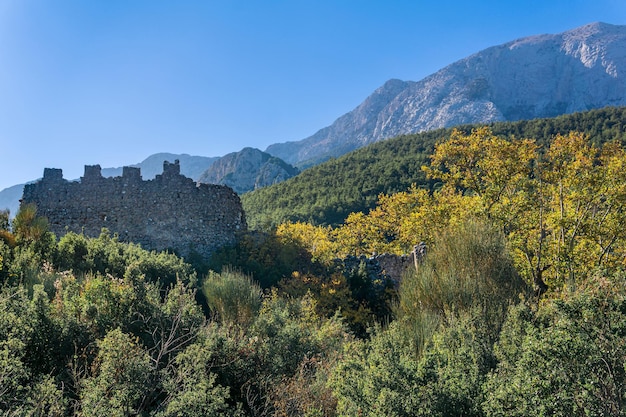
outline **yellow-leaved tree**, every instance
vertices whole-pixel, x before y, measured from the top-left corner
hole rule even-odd
[[[313,261],[318,261],[324,263],[330,262],[334,256],[335,250],[334,244],[331,238],[331,231],[330,227],[316,226],[308,223],[300,222],[288,222],[277,226],[276,235],[281,242],[285,244],[295,244],[307,250],[311,255]]]
[[[430,165],[423,168],[429,179],[437,181],[434,192],[412,186],[406,191],[388,195],[380,195],[376,207],[368,213],[352,213],[341,226],[333,229],[300,223],[281,225],[276,232],[284,239],[296,240],[310,251],[316,259],[330,260],[334,257],[380,253],[408,253],[418,241],[437,245],[435,237],[448,228],[462,225],[469,220],[477,220],[497,227],[506,238],[520,274],[541,294],[550,288],[560,289],[564,284],[574,285],[587,277],[598,267],[612,269],[624,264],[626,252],[626,150],[617,142],[606,143],[600,148],[593,146],[585,136],[575,132],[557,136],[543,149],[532,139],[507,139],[496,136],[488,127],[480,127],[468,134],[455,130],[448,139],[435,146]]]
[[[468,213],[482,217],[501,228],[507,237],[515,255],[518,268],[526,278],[532,281],[539,292],[547,291],[548,286],[559,287],[566,283],[573,285],[597,267],[613,268],[623,262],[626,233],[626,153],[619,143],[607,143],[600,149],[596,148],[580,133],[572,132],[567,135],[557,135],[546,149],[542,151],[533,140],[507,140],[494,136],[488,128],[479,128],[467,136],[455,130],[450,139],[436,146],[430,166],[424,168],[430,178],[442,180],[442,189],[433,195],[434,202],[442,192],[461,194]]]

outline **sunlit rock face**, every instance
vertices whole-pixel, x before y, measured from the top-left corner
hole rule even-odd
[[[626,26],[593,23],[561,34],[532,36],[489,48],[454,63],[418,82],[390,80],[378,89],[354,110],[342,116],[331,125],[304,140],[271,145],[266,151],[292,164],[308,165],[348,152],[370,143],[396,136],[462,124],[520,120],[547,117],[604,107],[626,105]]]

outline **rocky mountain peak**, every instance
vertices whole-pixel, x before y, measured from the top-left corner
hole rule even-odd
[[[596,22],[559,34],[549,34],[526,37],[486,49],[456,62],[417,82],[396,80],[390,80],[376,90],[355,109],[339,118],[331,125],[300,141],[270,145],[267,152],[299,166],[307,166],[345,153],[373,142],[400,135],[470,123],[485,123],[547,117],[608,106],[626,105],[626,82],[623,74],[626,69],[626,27]]]
[[[236,192],[240,194],[256,189],[281,182],[295,175],[300,171],[281,160],[267,153],[254,148],[246,147],[240,151],[227,154],[216,161],[200,176],[198,182],[225,185],[229,186]]]

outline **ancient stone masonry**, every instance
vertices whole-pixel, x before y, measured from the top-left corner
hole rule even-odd
[[[347,274],[352,274],[357,272],[363,267],[370,281],[374,282],[390,280],[395,284],[399,285],[405,272],[409,269],[418,269],[422,263],[427,252],[427,248],[425,242],[421,242],[415,246],[410,254],[398,255],[386,253],[380,254],[373,254],[370,258],[364,255],[358,256],[351,256],[341,259],[335,259],[336,266],[340,266]]]
[[[37,206],[38,214],[47,217],[52,231],[59,237],[70,231],[96,237],[106,228],[122,241],[139,243],[143,248],[157,250],[174,249],[183,256],[195,252],[206,257],[222,246],[234,244],[239,233],[248,229],[239,196],[230,187],[207,184],[197,184],[191,179],[181,175],[179,162],[171,163],[165,161],[162,175],[157,175],[154,180],[142,181],[140,168],[124,167],[122,177],[106,178],[102,176],[100,165],[86,166],[84,176],[77,182],[64,180],[62,170],[46,168],[42,180],[25,186],[22,204],[33,203]]]
[[[335,260],[336,266],[342,266],[344,271],[349,274],[358,271],[363,266],[367,275],[372,282],[390,280],[397,284],[401,281],[403,275],[406,270],[414,267],[414,255],[398,255],[386,254],[376,254],[370,257],[364,255],[358,256],[349,256],[345,258]]]

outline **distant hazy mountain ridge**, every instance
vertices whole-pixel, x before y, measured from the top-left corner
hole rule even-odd
[[[283,181],[294,176],[300,171],[278,158],[254,148],[244,148],[243,150],[228,154],[214,162],[199,178],[197,182],[225,185],[229,186],[236,192],[240,194],[270,185]]]
[[[186,154],[157,153],[150,156],[140,163],[131,166],[140,168],[143,180],[153,179],[157,175],[163,173],[163,161],[173,162],[178,159],[180,163],[181,174],[197,181],[201,174],[220,157],[214,157],[194,156]],[[104,177],[122,176],[122,167],[116,168],[103,168],[101,172]]]
[[[454,63],[418,82],[391,80],[378,89],[354,110],[342,116],[331,125],[300,141],[274,144],[265,151],[292,164],[307,166],[340,155],[368,144],[392,137],[462,124],[520,120],[554,116],[608,106],[626,105],[626,26],[618,26],[602,23],[593,23],[561,34],[532,36],[489,48]]]

